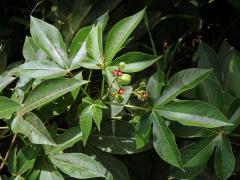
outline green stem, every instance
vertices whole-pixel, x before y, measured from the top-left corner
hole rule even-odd
[[[205,129],[207,131],[217,134],[221,133],[220,132],[212,130],[207,128],[202,128]]]
[[[104,90],[105,80],[105,76],[103,74],[102,81],[101,92],[101,96],[102,98],[104,94]]]
[[[157,53],[154,41],[152,37],[152,35],[149,28],[148,22],[147,15],[144,17],[146,17],[145,21],[145,25],[146,25],[149,37],[153,52],[156,57],[157,55]],[[157,70],[158,71],[162,70],[160,68],[160,66],[158,62],[158,61],[155,62]]]
[[[6,165],[8,165],[8,164],[4,159],[2,156],[0,156],[0,160]]]
[[[3,127],[0,127],[0,130],[5,129],[9,129],[9,127],[7,126]]]
[[[147,108],[146,108],[138,106],[126,104],[125,105],[120,103],[115,103],[107,101],[103,102],[106,104],[115,105],[122,106],[130,108],[144,110],[145,111],[149,111],[153,109]]]
[[[80,87],[80,88],[85,96],[90,97],[90,96],[86,91],[85,89],[87,88],[84,88]]]
[[[9,156],[12,149],[17,138],[17,134],[14,134],[13,138],[12,139],[11,143],[7,151],[3,161],[2,162],[0,166],[0,173],[3,169],[5,164],[4,162],[6,162]]]
[[[89,81],[86,85],[83,92],[86,94],[87,94],[89,93],[86,93],[88,86],[89,83],[91,79],[92,75],[92,68],[89,73],[88,80],[86,81]],[[89,95],[87,96],[91,97]]]

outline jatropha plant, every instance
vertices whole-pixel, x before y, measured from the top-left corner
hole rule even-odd
[[[171,165],[171,176],[178,178],[191,178],[200,174],[204,169],[215,147],[217,147],[216,156],[216,174],[220,173],[224,163],[222,159],[225,151],[230,154],[232,153],[228,138],[224,134],[224,129],[228,129],[232,124],[220,110],[206,102],[195,100],[181,100],[178,96],[182,93],[195,87],[208,78],[213,69],[190,68],[176,73],[170,79],[165,79],[161,67],[162,56],[153,55],[140,52],[126,52],[125,46],[130,42],[129,37],[144,17],[145,9],[134,15],[121,20],[114,25],[108,33],[104,33],[108,20],[108,13],[102,14],[93,25],[81,28],[75,35],[70,45],[66,45],[58,28],[32,16],[30,22],[30,29],[31,37],[26,37],[23,49],[24,63],[1,68],[0,85],[0,117],[7,125],[0,135],[1,140],[6,135],[13,137],[11,143],[5,154],[1,154],[2,165],[0,170],[6,169],[11,174],[13,179],[67,179],[71,177],[81,179],[100,177],[107,179],[131,179],[127,167],[116,155],[132,154],[154,149],[161,159]],[[205,129],[209,136],[201,141],[185,146],[179,150],[174,134],[169,126],[180,123],[185,126],[200,127]],[[156,67],[156,71],[145,81],[138,81],[131,76],[151,66]],[[228,177],[233,170],[234,163],[223,176]],[[14,88],[5,89],[14,83]],[[1,50],[2,56],[5,51]]]

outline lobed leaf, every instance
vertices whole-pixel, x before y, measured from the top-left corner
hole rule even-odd
[[[108,35],[105,48],[105,59],[107,64],[109,64],[112,60],[116,54],[122,47],[122,46],[133,31],[140,22],[143,17],[144,13],[145,13],[145,9],[143,9],[143,10],[134,15],[121,20],[111,29]]]
[[[172,103],[160,108],[155,109],[157,113],[165,118],[169,119],[170,120],[177,121],[182,124],[188,126],[197,126],[201,127],[212,128],[224,126],[230,126],[232,125],[221,111],[220,111],[215,107],[207,103],[202,101],[195,100],[189,101],[191,100],[187,101],[181,101]]]
[[[195,87],[208,77],[212,70],[204,69],[191,68],[191,69],[182,70],[171,77],[168,82],[162,93],[162,96],[161,96],[156,100],[155,105],[157,107],[162,106],[168,103],[174,99],[180,94],[185,91]]]

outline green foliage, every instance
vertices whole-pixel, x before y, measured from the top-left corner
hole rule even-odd
[[[191,43],[187,42],[188,33],[179,35],[176,40],[170,43],[164,40],[162,50],[158,45],[156,31],[158,24],[165,22],[171,24],[171,19],[175,20],[179,18],[192,31],[198,31],[200,22],[198,14],[169,15],[161,17],[153,12],[153,16],[146,16],[150,11],[145,8],[131,16],[122,18],[118,22],[112,21],[108,11],[115,7],[120,1],[109,1],[109,5],[104,3],[72,0],[72,4],[63,8],[65,1],[53,1],[51,18],[54,23],[48,23],[46,19],[30,16],[30,37],[26,36],[22,50],[23,60],[12,64],[7,62],[6,50],[0,45],[0,140],[7,143],[0,144],[6,146],[0,152],[0,171],[4,171],[5,176],[11,175],[10,179],[76,179],[99,178],[119,180],[138,179],[155,179],[163,174],[165,178],[188,179],[197,179],[207,176],[211,178],[227,179],[231,177],[236,168],[238,154],[233,151],[238,137],[237,131],[240,123],[239,95],[240,87],[238,82],[240,77],[239,52],[231,46],[222,43],[219,52],[217,47],[221,45],[221,38],[214,46],[196,38]],[[186,64],[178,64],[184,48],[190,50]],[[190,1],[184,8],[191,7],[195,12],[197,1]],[[237,2],[228,0],[234,7],[239,8]]]

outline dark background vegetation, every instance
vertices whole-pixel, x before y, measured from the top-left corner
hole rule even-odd
[[[175,54],[170,68],[166,67],[169,75],[179,70],[196,66],[192,56],[196,52],[198,39],[201,39],[209,44],[218,52],[222,42],[225,41],[240,51],[240,6],[238,7],[226,0],[115,0],[90,0],[85,3],[93,6],[79,26],[84,26],[92,23],[96,18],[107,10],[111,10],[109,28],[116,22],[121,19],[137,12],[147,6],[149,24],[156,47],[157,54],[162,54],[166,48],[178,42],[181,37],[183,41],[182,45]],[[0,42],[6,45],[8,52],[8,63],[19,61],[23,61],[22,50],[25,36],[29,34],[29,19],[30,15],[40,18],[55,25],[61,29],[64,34],[64,30],[65,22],[62,20],[72,11],[73,5],[77,0],[20,0],[0,0]],[[159,159],[155,152],[151,151],[129,156],[119,156],[125,163],[129,169],[129,172],[139,179],[165,179],[164,174],[168,165]],[[135,32],[135,36],[132,45],[127,48],[139,49],[146,52],[152,52],[151,45],[146,28],[143,23]],[[236,158],[236,170],[231,179],[238,179],[238,158]],[[209,179],[208,174],[214,171],[210,167],[200,179]],[[237,144],[234,148],[235,155],[239,153]],[[161,171],[161,177],[159,177],[159,171]],[[1,148],[5,148],[2,144]]]

